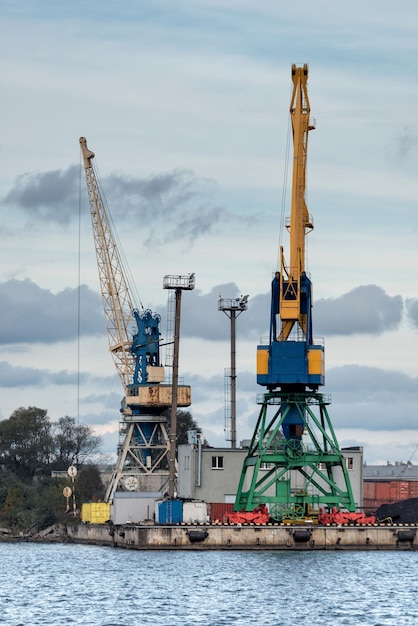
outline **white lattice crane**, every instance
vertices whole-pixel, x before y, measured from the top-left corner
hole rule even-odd
[[[139,311],[133,304],[121,259],[112,229],[110,219],[92,162],[95,154],[88,149],[86,138],[80,137],[80,145],[84,163],[101,291],[110,351],[123,387],[124,395],[121,411],[124,419],[120,422],[120,437],[117,463],[105,499],[111,502],[117,490],[142,491],[165,491],[170,474],[170,443],[166,428],[166,417],[162,415],[173,403],[173,388],[171,384],[164,384],[164,369],[160,364],[160,316],[148,310]],[[176,407],[186,407],[191,405],[191,391],[189,386],[181,385],[176,388]]]
[[[132,380],[135,363],[135,359],[130,349],[132,341],[132,333],[129,329],[132,325],[132,312],[134,308],[130,298],[130,293],[123,269],[123,265],[118,250],[110,224],[109,218],[98,183],[92,163],[95,154],[88,149],[86,140],[83,136],[80,141],[84,164],[97,262],[103,306],[105,316],[109,350],[111,354],[125,393],[128,385]]]

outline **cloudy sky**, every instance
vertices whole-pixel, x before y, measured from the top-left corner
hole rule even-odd
[[[249,293],[249,309],[237,319],[237,440],[250,438],[258,414],[255,355],[260,337],[268,335],[270,280],[277,265],[279,244],[289,245],[280,223],[289,213],[290,183],[288,154],[291,65],[309,63],[309,94],[316,130],[310,134],[307,203],[316,225],[307,242],[307,264],[314,286],[314,335],[326,339],[326,392],[333,396],[329,411],[341,445],[362,445],[367,463],[409,460],[418,442],[418,122],[418,7],[415,1],[351,3],[259,0],[126,0],[121,5],[107,0],[56,2],[48,0],[3,0],[0,4],[2,114],[1,118],[0,223],[0,419],[8,418],[18,406],[40,406],[55,420],[65,415],[77,416],[104,437],[103,453],[116,452],[121,386],[108,351],[78,137],[87,137],[121,244],[142,305],[160,312],[165,334],[167,294],[162,288],[163,275],[196,273],[196,291],[183,293],[180,373],[193,393],[192,413],[212,445],[228,445],[224,439],[224,368],[229,367],[229,320],[216,308],[219,295],[230,298]]]

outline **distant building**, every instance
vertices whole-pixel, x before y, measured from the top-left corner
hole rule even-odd
[[[363,469],[364,508],[373,510],[384,504],[389,504],[411,498],[418,498],[418,466],[411,463],[397,463],[393,464],[388,462],[387,465],[370,465],[364,464]]]

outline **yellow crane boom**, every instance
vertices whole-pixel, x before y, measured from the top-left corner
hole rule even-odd
[[[293,166],[291,212],[290,223],[288,227],[290,235],[290,264],[286,265],[282,246],[280,250],[281,269],[280,302],[280,318],[282,322],[279,339],[286,340],[297,322],[305,335],[307,331],[306,324],[306,314],[301,310],[300,301],[301,290],[300,279],[305,270],[305,238],[308,232],[313,231],[313,221],[308,211],[305,198],[308,143],[308,132],[316,127],[310,117],[310,107],[307,87],[308,73],[308,67],[306,63],[301,67],[292,64],[292,75],[293,89],[290,107],[293,141]]]

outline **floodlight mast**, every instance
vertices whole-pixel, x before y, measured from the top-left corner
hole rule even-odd
[[[230,299],[222,298],[220,294],[218,302],[218,310],[224,312],[230,320],[230,341],[231,347],[230,352],[231,356],[230,379],[230,416],[227,416],[226,419],[230,418],[231,426],[230,425],[231,436],[230,434],[231,448],[234,449],[237,447],[236,424],[236,318],[244,311],[248,309],[248,301],[249,295],[243,296],[242,295],[238,298]],[[227,436],[227,426],[225,423],[225,438],[229,440]]]
[[[177,429],[178,383],[179,355],[180,331],[181,299],[183,289],[190,291],[195,288],[195,273],[186,275],[166,275],[163,280],[163,288],[175,291],[175,312],[174,335],[173,369],[172,380],[172,393],[171,416],[170,434],[169,438],[170,442],[169,473],[169,498],[173,499],[176,494],[176,451]]]

